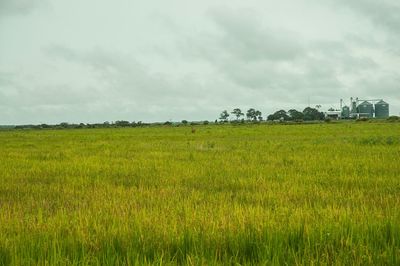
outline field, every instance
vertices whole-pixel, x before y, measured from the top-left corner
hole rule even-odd
[[[355,123],[342,123],[301,125],[217,125],[199,126],[193,135],[190,127],[168,127],[109,129],[0,131],[0,265],[63,265],[67,264],[100,265],[186,264],[191,265],[247,264],[288,265],[400,265],[400,123]]]

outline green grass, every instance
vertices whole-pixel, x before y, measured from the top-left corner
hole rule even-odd
[[[151,128],[20,131],[0,131],[0,265],[88,265],[150,265],[179,264],[198,265],[239,264],[296,265],[400,265],[400,124],[386,123],[335,123],[306,125],[281,125],[199,126],[193,135],[189,127],[161,127]]]

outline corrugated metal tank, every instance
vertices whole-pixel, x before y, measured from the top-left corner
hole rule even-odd
[[[378,118],[388,118],[389,116],[389,104],[382,100],[375,104],[375,117]]]
[[[351,113],[353,114],[357,113],[357,108],[356,103],[354,100],[352,103]]]
[[[367,101],[362,102],[364,103],[359,104],[358,108],[358,112],[359,112],[361,117],[365,117],[372,118],[374,114],[374,109],[373,104]]]
[[[344,106],[342,109],[342,118],[345,118],[346,119],[350,117],[350,108],[348,106]]]

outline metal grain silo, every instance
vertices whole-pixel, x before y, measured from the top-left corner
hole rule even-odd
[[[381,100],[375,104],[375,117],[378,118],[388,118],[389,116],[389,104]]]
[[[347,119],[350,118],[350,107],[346,106],[345,105],[342,109],[342,113],[341,115],[343,119]]]
[[[358,107],[358,112],[361,118],[362,117],[372,118],[374,114],[374,109],[373,104],[367,101],[363,101]]]
[[[357,104],[355,100],[354,102],[352,97],[351,100],[351,110],[350,114],[351,118],[357,117],[356,116],[358,112],[357,109]]]

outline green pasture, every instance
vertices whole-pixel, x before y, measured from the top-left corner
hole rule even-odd
[[[192,133],[191,126],[108,129],[0,131],[0,265],[213,265],[400,265],[400,123],[386,123],[350,122],[302,125],[212,125],[196,126],[196,132]]]

